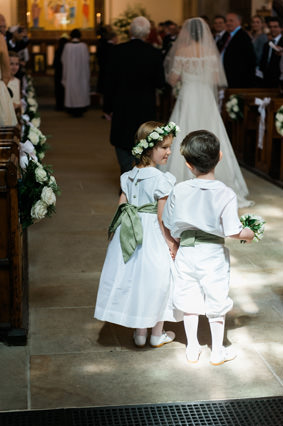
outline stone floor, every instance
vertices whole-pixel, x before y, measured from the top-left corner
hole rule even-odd
[[[54,173],[62,191],[57,203],[57,214],[29,228],[30,290],[30,328],[28,345],[24,347],[10,347],[0,344],[0,410],[45,409],[59,407],[75,407],[208,400],[283,395],[283,291],[282,280],[283,232],[282,225],[283,203],[283,190],[244,170],[244,174],[250,189],[250,196],[257,204],[248,211],[263,216],[267,221],[265,238],[260,244],[242,245],[237,241],[228,241],[232,259],[231,294],[234,301],[234,308],[227,318],[226,342],[232,342],[240,353],[234,361],[214,368],[209,363],[210,336],[206,319],[201,320],[200,341],[204,348],[200,361],[197,365],[189,365],[185,358],[185,339],[182,323],[166,326],[176,331],[176,342],[159,349],[136,349],[132,344],[132,330],[95,320],[93,316],[97,287],[107,245],[107,226],[115,210],[118,198],[119,172],[113,150],[108,141],[109,122],[102,120],[100,110],[91,109],[82,119],[72,119],[62,112],[55,112],[50,106],[41,109],[42,131],[49,136],[51,148],[46,162],[53,165]]]

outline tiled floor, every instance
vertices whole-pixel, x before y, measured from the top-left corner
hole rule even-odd
[[[118,198],[119,171],[113,149],[108,141],[109,123],[101,119],[101,111],[91,110],[81,119],[71,119],[63,113],[47,108],[41,111],[43,132],[53,136],[50,140],[51,149],[47,156],[47,163],[53,165],[55,175],[63,193],[57,202],[57,215],[32,226],[29,231],[30,288],[30,330],[28,347],[10,347],[0,344],[0,410],[42,409],[47,408],[208,400],[283,395],[283,272],[282,268],[283,248],[282,214],[283,210],[283,190],[244,170],[251,197],[257,204],[248,211],[262,215],[267,221],[265,238],[260,244],[242,245],[237,241],[228,241],[232,259],[231,290],[234,307],[227,319],[226,342],[232,342],[240,353],[234,361],[219,367],[209,365],[209,349],[210,337],[206,319],[201,320],[200,341],[204,346],[200,361],[196,366],[187,364],[184,351],[185,339],[182,323],[166,326],[176,331],[176,342],[159,349],[145,348],[139,351],[133,346],[131,330],[93,320],[93,313],[97,287],[107,245],[107,226],[115,210]]]

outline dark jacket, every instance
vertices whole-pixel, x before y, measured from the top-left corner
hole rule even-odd
[[[281,56],[276,54],[276,53],[272,48],[272,53],[268,62],[269,46],[269,42],[266,42],[263,48],[262,60],[261,58],[260,69],[263,74],[263,87],[271,88],[275,88],[279,86],[280,70],[280,64]],[[283,47],[283,37],[282,35],[277,44],[278,46]]]
[[[223,62],[229,87],[236,88],[253,87],[254,85],[256,60],[254,50],[250,36],[241,28],[232,38],[225,50],[223,58]]]
[[[108,113],[113,113],[111,124],[111,129],[110,140],[112,145],[122,148],[129,149],[133,146],[135,133],[140,125],[144,122],[156,119],[156,88],[160,88],[165,84],[161,53],[150,45],[138,39],[134,39],[128,42],[115,46],[112,51],[109,69],[105,84],[105,90],[106,102],[108,109]]]

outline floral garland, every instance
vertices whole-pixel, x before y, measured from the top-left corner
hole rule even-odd
[[[20,158],[21,178],[19,181],[19,203],[21,223],[24,229],[45,217],[49,217],[55,212],[56,196],[60,194],[60,190],[52,173],[51,167],[41,164],[48,147],[46,143],[47,138],[39,129],[41,120],[38,111],[38,104],[36,100],[36,96],[31,77],[27,76],[24,80],[22,95],[22,123],[20,149]]]
[[[229,98],[225,105],[226,110],[229,116],[232,120],[239,120],[243,118],[243,100],[240,96],[231,94]]]
[[[139,16],[143,16],[149,19],[149,16],[146,11],[142,6],[137,5],[134,7],[128,7],[123,14],[122,14],[117,18],[113,21],[113,26],[115,30],[120,37],[120,41],[127,41],[129,38],[129,31],[131,23],[134,18]]]
[[[133,156],[140,158],[141,154],[147,149],[152,148],[154,147],[156,143],[161,141],[167,136],[172,133],[174,137],[180,129],[174,122],[169,122],[166,126],[158,127],[157,127],[144,139],[139,140],[137,144],[133,147],[132,152]]]
[[[282,136],[283,136],[283,105],[281,105],[279,109],[277,111],[275,115],[275,126],[278,133]]]

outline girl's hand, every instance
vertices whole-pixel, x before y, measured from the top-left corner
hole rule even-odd
[[[176,255],[179,247],[179,245],[176,241],[176,243],[171,244],[169,248],[169,251],[172,259],[175,260]]]

